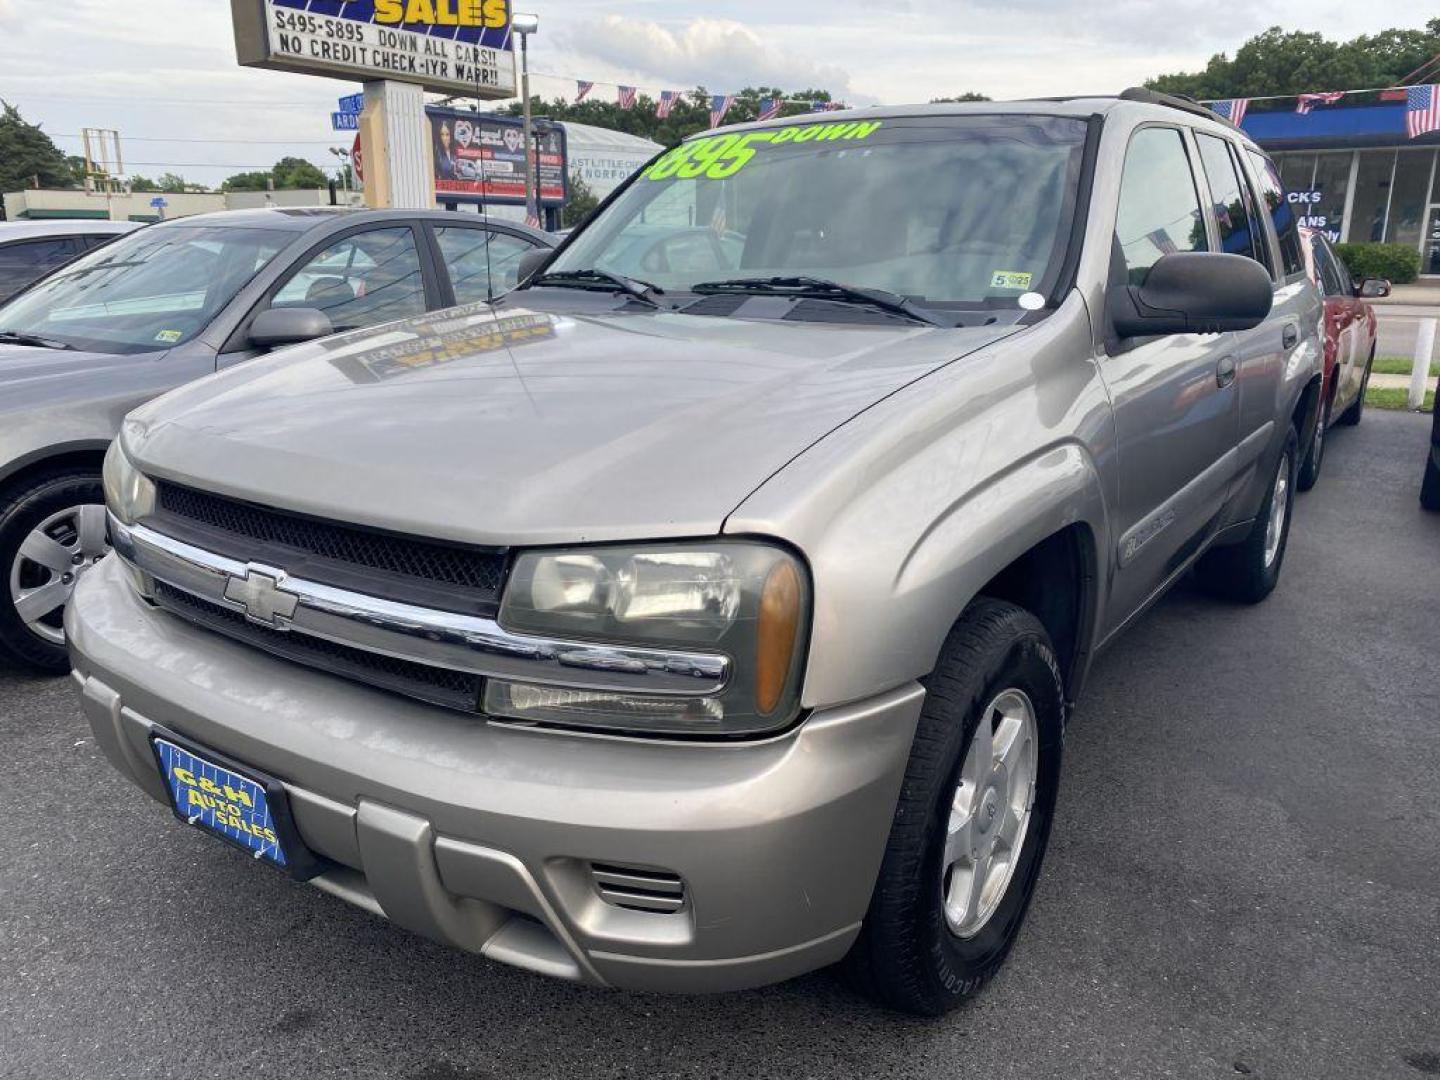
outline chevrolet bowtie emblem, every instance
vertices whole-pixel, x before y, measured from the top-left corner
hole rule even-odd
[[[299,604],[299,596],[283,591],[282,586],[286,576],[283,571],[253,565],[247,568],[245,577],[231,576],[227,582],[224,593],[226,599],[243,606],[248,621],[275,629],[286,629]]]

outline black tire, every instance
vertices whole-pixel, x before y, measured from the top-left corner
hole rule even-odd
[[[0,650],[22,665],[45,674],[66,674],[71,668],[64,644],[52,643],[29,629],[16,609],[11,588],[11,574],[22,543],[31,532],[52,515],[71,507],[104,503],[102,483],[98,473],[71,471],[37,478],[19,490],[9,492],[0,511]]]
[[[1318,481],[1323,463],[1326,443],[1325,434],[1331,423],[1332,397],[1327,397],[1324,403],[1308,448],[1297,474],[1296,486],[1301,493],[1312,490]]]
[[[1052,822],[1060,772],[1064,703],[1063,684],[1055,654],[1044,627],[1029,612],[1008,603],[982,598],[970,604],[948,637],[935,670],[926,681],[927,693],[883,861],[861,933],[843,965],[857,989],[889,1008],[927,1016],[941,1015],[975,994],[1002,964],[1016,938],[1036,885]],[[968,748],[990,703],[1005,689],[1022,689],[1033,705],[1038,735],[1034,803],[1012,876],[993,914],[971,938],[961,938],[951,931],[943,909],[944,852],[950,806]]]
[[[1239,544],[1212,549],[1199,560],[1196,570],[1200,582],[1212,595],[1236,602],[1254,604],[1267,598],[1277,584],[1283,564],[1293,515],[1298,439],[1294,428],[1290,426],[1283,451],[1271,474],[1266,495],[1249,534]],[[1266,560],[1267,534],[1281,470],[1288,470],[1288,482],[1285,489],[1286,504],[1277,547],[1273,559]]]
[[[1336,423],[1345,426],[1357,426],[1361,421],[1364,411],[1366,397],[1375,355],[1373,346],[1367,364],[1359,394],[1356,400],[1341,414]]]

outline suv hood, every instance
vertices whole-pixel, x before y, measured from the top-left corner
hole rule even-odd
[[[410,533],[481,544],[513,545],[712,535],[751,491],[814,442],[897,388],[1019,328],[1012,325],[943,330],[914,325],[791,324],[663,313],[551,314],[510,306],[500,313],[479,304],[308,344],[192,384],[139,410],[126,425],[125,443],[135,462],[152,475],[276,507]]]

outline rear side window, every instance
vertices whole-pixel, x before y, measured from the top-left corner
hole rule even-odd
[[[1252,150],[1247,150],[1258,179],[1262,206],[1271,217],[1279,243],[1283,270],[1286,277],[1303,272],[1304,268],[1297,225],[1292,208],[1285,196],[1278,172],[1269,158]]]
[[[79,243],[73,238],[58,238],[16,243],[0,248],[0,299],[10,296],[55,268],[69,261],[80,253]]]
[[[445,226],[435,230],[444,263],[450,276],[457,304],[484,301],[514,288],[518,281],[520,258],[535,245],[506,233],[494,233],[482,228],[463,226]]]
[[[1256,236],[1251,223],[1240,177],[1224,140],[1198,131],[1196,137],[1201,160],[1210,189],[1213,217],[1216,223],[1222,251],[1249,257],[1265,265],[1256,241],[1264,238]]]
[[[1135,132],[1127,152],[1117,211],[1116,240],[1128,284],[1143,284],[1152,266],[1165,253],[1207,251],[1206,229],[1195,181],[1180,132],[1172,127],[1149,127]]]

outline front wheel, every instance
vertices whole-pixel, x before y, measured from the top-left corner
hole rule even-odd
[[[77,578],[108,552],[105,509],[100,478],[92,474],[69,473],[46,477],[14,495],[0,510],[0,572],[7,587],[0,595],[0,649],[27,666],[44,673],[64,674],[69,668],[62,618]]]
[[[1244,540],[1236,545],[1213,549],[1205,554],[1197,564],[1197,574],[1203,586],[1214,595],[1243,603],[1258,603],[1270,595],[1278,581],[1288,542],[1296,483],[1298,438],[1292,426],[1272,476],[1265,500],[1249,533]]]
[[[1046,631],[1035,617],[1015,605],[983,598],[970,605],[952,631],[931,677],[887,847],[863,929],[845,962],[849,976],[862,991],[888,1007],[923,1015],[940,1015],[976,993],[1000,967],[1017,936],[1037,880],[1053,816],[1060,770],[1064,693],[1058,664]]]

